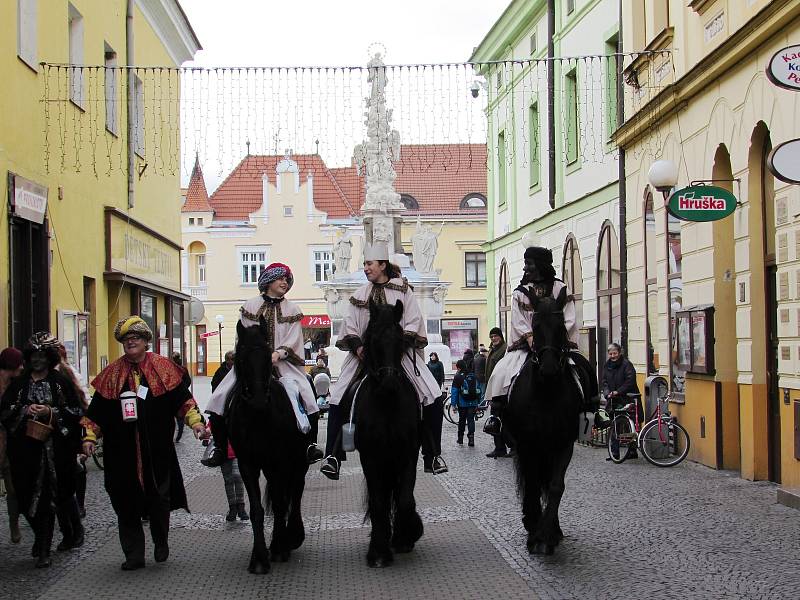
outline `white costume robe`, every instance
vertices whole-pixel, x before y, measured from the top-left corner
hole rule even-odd
[[[293,390],[299,390],[300,398],[307,414],[317,413],[319,409],[304,368],[304,344],[301,323],[303,316],[298,306],[284,298],[279,302],[271,305],[260,295],[247,301],[240,309],[240,322],[246,327],[259,325],[259,317],[265,316],[272,339],[268,341],[281,356],[277,368],[280,378],[291,398]],[[232,368],[212,394],[206,411],[222,415],[227,396],[236,381],[235,370]]]
[[[512,296],[510,344],[504,357],[497,363],[487,384],[486,397],[490,399],[507,394],[513,377],[518,374],[524,363],[529,351],[529,339],[533,337],[532,326],[533,309],[527,296],[520,291],[515,289]],[[577,327],[574,301],[570,298],[563,308],[565,327],[567,331],[568,340],[577,345],[579,332]],[[559,280],[555,280],[552,290],[552,297],[557,298],[560,292],[567,285]],[[532,284],[525,284],[528,289],[532,288]]]
[[[395,278],[383,285],[368,283],[356,290],[350,300],[349,310],[344,318],[341,336],[336,345],[342,350],[350,351],[344,360],[338,381],[331,386],[330,404],[338,405],[358,370],[360,362],[354,350],[362,345],[362,337],[369,323],[369,312],[368,303],[371,296],[375,302],[393,305],[399,299],[403,304],[403,313],[400,325],[416,356],[416,364],[419,375],[415,374],[414,365],[409,350],[404,353],[401,365],[417,394],[419,400],[424,406],[433,403],[443,392],[427,367],[424,358],[423,350],[427,344],[425,320],[411,287],[404,278]]]

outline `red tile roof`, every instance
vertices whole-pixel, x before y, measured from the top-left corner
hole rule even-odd
[[[209,203],[209,198],[205,184],[202,171],[199,162],[199,157],[196,157],[196,161],[192,173],[189,185],[186,192],[186,200],[181,210],[183,212],[210,212],[214,210]]]
[[[412,214],[454,214],[460,212],[460,203],[467,194],[476,193],[486,197],[486,146],[481,144],[402,145],[400,159],[395,165],[397,175],[396,188],[399,193],[412,195],[419,203],[420,211],[408,211]],[[314,202],[317,209],[326,213],[331,218],[345,218],[358,215],[364,200],[364,178],[358,175],[354,166],[328,168],[319,155],[292,155],[292,159],[298,164],[302,185],[311,170],[314,175]],[[246,220],[249,214],[256,211],[262,204],[262,174],[266,172],[271,182],[275,183],[275,168],[283,156],[258,156],[248,155],[240,162],[211,196],[210,203],[215,212],[215,219],[237,221]],[[477,214],[485,214],[485,210],[472,210]]]

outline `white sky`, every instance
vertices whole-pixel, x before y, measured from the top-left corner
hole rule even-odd
[[[396,2],[377,0],[182,0],[182,5],[203,47],[192,64],[206,66],[344,66],[364,64],[368,59],[367,49],[371,43],[382,43],[386,48],[386,64],[446,62],[463,62],[467,59],[508,5],[511,0],[403,0]]]

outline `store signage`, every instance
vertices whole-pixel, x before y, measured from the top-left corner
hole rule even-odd
[[[149,282],[176,290],[180,290],[180,247],[173,243],[167,241],[150,230],[123,218],[115,213],[107,213],[107,248],[110,270],[125,273]]]
[[[16,175],[13,175],[13,189],[12,200],[14,215],[39,224],[43,224],[47,206],[48,189],[41,185]]]
[[[766,70],[766,74],[769,80],[774,84],[780,87],[791,90],[800,91],[800,45],[793,45],[785,48],[776,53],[771,57]]]
[[[208,331],[210,332],[201,333],[199,337],[202,339],[205,339],[219,335],[219,331]]]
[[[767,163],[769,169],[775,177],[787,183],[794,184],[800,184],[800,139],[794,139],[778,145],[768,154]]]
[[[441,324],[443,330],[470,330],[477,329],[477,319],[442,319]]]
[[[737,198],[730,192],[720,187],[703,185],[696,185],[677,190],[670,197],[668,203],[668,212],[680,220],[698,222],[705,222],[718,220],[728,216],[733,213],[737,205]]]
[[[309,315],[302,318],[301,322],[301,326],[307,328],[326,328],[331,326],[331,321],[328,315]]]

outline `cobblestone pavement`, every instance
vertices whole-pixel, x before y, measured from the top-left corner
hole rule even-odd
[[[174,598],[483,598],[618,598],[795,598],[800,585],[800,512],[775,503],[775,485],[743,481],[734,473],[714,471],[692,463],[661,470],[637,459],[617,466],[605,461],[605,450],[577,447],[569,473],[560,518],[566,537],[553,557],[529,556],[513,481],[512,460],[489,460],[483,455],[491,449],[489,436],[477,433],[477,448],[455,445],[455,427],[444,422],[443,447],[451,472],[436,477],[420,472],[416,495],[426,532],[412,554],[400,556],[393,568],[369,570],[364,562],[369,530],[363,522],[363,480],[357,459],[345,462],[340,482],[331,482],[310,469],[304,501],[307,540],[287,564],[274,564],[270,574],[256,577],[245,572],[251,541],[249,524],[224,522],[226,503],[221,475],[198,464],[201,447],[187,435],[178,447],[192,513],[173,513],[170,561],[129,574],[118,570],[122,557],[116,535],[115,519],[102,486],[102,474],[92,465],[87,496],[87,543],[81,550],[57,554],[52,568],[37,571],[28,555],[33,535],[25,525],[22,545],[10,545],[4,517],[0,529],[0,598],[136,598],[168,596]],[[202,402],[208,390],[207,380],[200,380],[195,392]],[[5,502],[0,500],[0,514],[5,514]]]

